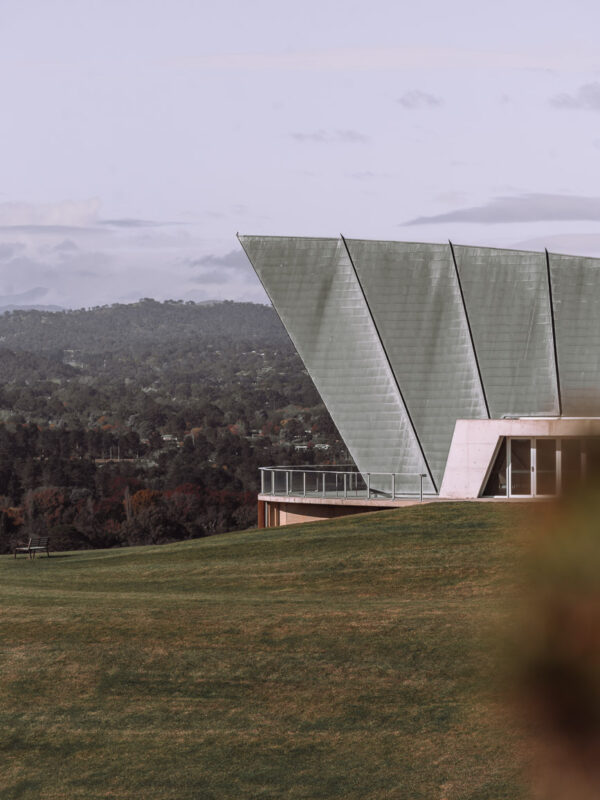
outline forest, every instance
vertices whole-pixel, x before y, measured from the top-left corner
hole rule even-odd
[[[31,535],[50,535],[53,549],[101,548],[182,540],[255,526],[259,467],[274,464],[316,464],[349,463],[349,457],[334,425],[277,315],[270,306],[228,301],[202,304],[144,299],[136,303],[66,311],[14,310],[0,314],[0,552],[8,552]]]

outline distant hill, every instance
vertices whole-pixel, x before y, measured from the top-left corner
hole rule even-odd
[[[202,304],[145,300],[133,304],[65,311],[16,310],[0,315],[0,552],[9,552],[12,540],[24,536],[25,509],[30,509],[27,524],[50,528],[68,526],[62,540],[69,549],[91,546],[109,547],[203,536],[254,524],[260,466],[276,463],[349,463],[345,448],[282,324],[270,306],[229,302]],[[125,487],[151,505],[127,516],[123,498]],[[29,491],[39,499],[32,511]],[[183,488],[186,500],[172,495]]]
[[[33,376],[38,380],[46,380],[60,378],[70,378],[78,374],[77,370],[69,365],[49,356],[27,352],[16,353],[10,349],[0,346],[0,371],[2,384],[18,381],[25,383],[30,382]]]
[[[7,305],[0,305],[0,315],[8,312],[17,310],[21,311],[26,310],[51,311],[60,311],[64,310],[61,306],[51,305],[16,305],[11,304]]]
[[[210,343],[217,347],[219,341],[238,342],[268,342],[274,349],[291,347],[288,335],[272,307],[264,305],[227,301],[201,304],[181,301],[158,302],[151,299],[144,299],[132,304],[119,304],[79,310],[16,309],[0,311],[0,342],[6,347],[38,352],[76,350],[88,353],[103,353],[120,351],[126,348],[130,352],[169,342]]]

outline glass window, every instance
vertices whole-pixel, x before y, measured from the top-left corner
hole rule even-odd
[[[561,439],[561,491],[568,492],[572,490],[581,483],[582,477],[582,443],[580,439],[575,438]]]
[[[586,456],[586,477],[589,479],[596,480],[600,474],[600,439],[597,437],[590,437],[585,440]]]
[[[557,488],[556,460],[556,439],[536,439],[536,495],[552,495],[556,494]]]
[[[506,496],[507,492],[507,450],[506,439],[503,438],[483,493],[483,496]]]
[[[511,439],[511,495],[531,495],[531,439]]]

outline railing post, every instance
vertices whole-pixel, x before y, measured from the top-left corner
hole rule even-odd
[[[260,472],[261,478],[261,494],[265,494],[265,474],[263,469],[261,468]]]
[[[344,488],[344,498],[347,498],[347,475],[348,474],[344,473],[344,482],[343,480]]]
[[[420,474],[420,501],[422,504],[423,500],[423,478],[426,477],[422,474]]]
[[[322,496],[325,497],[326,495],[326,475],[327,474],[323,473],[323,483]]]
[[[289,484],[290,482],[289,477],[290,479],[290,473],[286,469],[285,478],[286,495],[290,495],[290,488]]]
[[[275,471],[271,469],[271,494],[274,495],[275,493]]]
[[[303,471],[303,496],[306,497],[306,473],[307,472]]]
[[[396,494],[395,489],[395,482],[396,474],[394,473],[392,473],[392,499],[395,499]]]
[[[367,473],[367,499],[370,499],[370,473]]]

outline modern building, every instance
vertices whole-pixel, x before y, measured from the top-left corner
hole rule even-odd
[[[322,472],[275,467],[264,471],[260,503],[266,524],[277,524],[429,499],[528,498],[552,496],[596,466],[600,460],[600,259],[478,247],[348,239],[241,236],[240,240],[331,415],[356,465],[354,469],[335,468]]]

